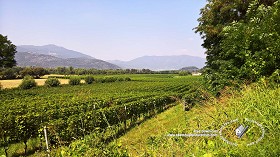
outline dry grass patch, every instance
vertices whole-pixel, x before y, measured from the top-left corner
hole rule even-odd
[[[23,79],[17,79],[13,80],[0,80],[0,82],[4,89],[5,88],[15,88],[19,86],[21,84],[22,80]],[[47,79],[35,79],[36,82],[38,86],[40,86],[44,85],[44,84]],[[70,80],[66,79],[59,79],[60,83],[63,84],[68,84],[68,81]]]

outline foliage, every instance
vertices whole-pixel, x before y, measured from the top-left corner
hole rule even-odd
[[[13,68],[6,68],[4,69],[5,68],[1,69],[0,74],[0,78],[3,79],[13,79],[17,78],[18,74],[19,76],[19,71],[17,69]]]
[[[270,82],[280,84],[280,70],[278,69],[276,70],[275,71],[269,78],[269,80]]]
[[[16,52],[16,46],[12,44],[13,43],[9,40],[8,40],[7,36],[2,36],[4,35],[0,34],[0,68],[3,68],[12,67],[16,65],[16,62],[14,57]]]
[[[223,78],[228,80],[232,79],[247,80],[255,81],[263,76],[269,76],[280,66],[279,47],[280,40],[279,31],[279,26],[278,26],[280,14],[279,13],[279,3],[277,2],[274,6],[270,7],[266,7],[262,5],[259,6],[258,3],[251,4],[247,13],[246,20],[248,22],[238,22],[233,23],[229,26],[225,27],[222,33],[224,34],[224,39],[221,43],[223,54],[219,61],[220,69],[216,72],[219,74],[223,73]]]
[[[189,67],[185,67],[179,70],[183,71],[182,70],[184,71],[193,72],[198,72],[200,69],[194,66],[187,66]]]
[[[58,67],[56,68],[48,68],[49,73],[55,74],[68,75],[94,75],[103,74],[107,75],[120,74],[177,74],[178,72],[178,70],[174,70],[158,71],[154,71],[147,69],[117,69],[113,70],[111,69],[107,70],[93,69],[75,68],[71,67]]]
[[[89,75],[90,76],[86,76],[84,79],[87,84],[92,84],[94,80],[94,77]]]
[[[256,10],[261,4],[265,4],[262,7],[274,5],[275,0],[260,0],[258,4],[253,0],[244,1],[236,0],[209,0],[205,7],[201,11],[201,16],[198,20],[199,24],[195,29],[201,35],[204,40],[202,45],[206,50],[207,60],[206,67],[204,71],[204,75],[206,79],[211,86],[212,90],[218,91],[224,87],[224,86],[232,84],[232,82],[240,79],[254,79],[248,81],[253,81],[256,79],[255,75],[250,78],[246,77],[251,73],[255,73],[249,66],[254,66],[256,59],[253,57],[263,57],[261,60],[269,59],[271,54],[266,53],[260,56],[257,55],[253,56],[249,53],[258,54],[254,52],[261,46],[266,47],[253,39],[258,36],[258,32],[254,32],[253,29],[244,31],[247,25],[252,28],[250,24],[250,18],[253,18],[254,14],[246,13],[255,11],[260,12],[255,14],[261,14],[261,10]],[[251,57],[251,63],[242,69],[238,68],[245,63],[244,60]],[[246,46],[248,51],[240,51],[239,47]],[[255,7],[248,9],[252,2],[256,4]],[[264,18],[258,15],[259,20],[256,21],[262,21]],[[260,25],[260,29],[264,28],[264,30],[271,31]],[[248,72],[251,72],[246,76],[242,76]],[[240,26],[238,28],[234,26],[236,24]],[[247,44],[243,44],[246,39]],[[243,23],[242,27],[238,24]],[[243,38],[242,35],[246,35]],[[249,39],[249,35],[252,35]],[[247,43],[251,42],[251,44]]]
[[[191,72],[187,71],[180,71],[179,74],[179,76],[184,76],[191,75]]]
[[[49,74],[49,72],[45,69],[41,67],[23,67],[25,68],[19,67],[14,67],[10,68],[1,68],[0,71],[0,79],[18,79],[22,78],[27,75],[31,76],[35,78],[39,78],[44,75]]]
[[[56,78],[48,78],[45,82],[45,86],[52,87],[56,87],[60,85],[60,81]]]
[[[201,105],[207,100],[209,100],[210,96],[210,94],[202,89],[203,88],[191,88],[190,90],[186,91],[186,92],[182,98],[184,106],[185,106],[185,110],[188,111],[193,107],[198,104]]]
[[[123,80],[126,81],[131,81],[131,78],[127,77]]]
[[[37,85],[35,81],[31,76],[28,75],[24,77],[21,84],[20,83],[19,88],[24,89],[29,89],[33,87],[36,87]]]
[[[20,72],[21,77],[23,77],[27,75],[29,75],[35,78],[40,78],[40,77],[45,75],[48,74],[49,74],[48,71],[41,67],[25,67],[27,68],[23,68]]]
[[[121,148],[121,145],[118,143],[114,142],[107,145],[105,144],[100,144],[99,141],[100,141],[97,136],[98,135],[99,137],[103,135],[99,133],[94,135],[90,135],[85,138],[87,139],[81,140],[73,141],[69,147],[65,147],[60,151],[56,152],[54,156],[105,156],[103,157],[107,156],[128,157],[128,154],[126,150]],[[100,145],[97,147],[98,143]]]
[[[79,85],[81,81],[81,78],[79,77],[70,77],[69,82],[70,85]]]

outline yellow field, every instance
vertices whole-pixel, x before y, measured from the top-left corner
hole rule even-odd
[[[0,82],[3,88],[14,88],[19,86],[22,81],[22,79],[17,79],[13,80],[0,80]],[[47,79],[35,79],[35,80],[37,84],[38,85],[40,86],[44,85],[44,84]],[[60,83],[63,84],[68,84],[68,81],[70,80],[66,79],[59,79]]]
[[[51,74],[49,75],[45,75],[40,78],[45,79],[46,79],[50,76],[66,76],[64,75],[55,74]],[[72,76],[72,75],[71,74],[71,76]]]

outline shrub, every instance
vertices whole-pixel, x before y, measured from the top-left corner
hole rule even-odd
[[[80,77],[70,77],[69,82],[70,85],[79,85],[81,80]]]
[[[280,81],[280,70],[278,69],[276,70],[275,70],[269,78],[269,80],[273,82],[274,83],[278,83],[279,85]]]
[[[126,81],[131,81],[131,78],[127,77],[123,80]]]
[[[180,71],[179,74],[179,76],[185,76],[190,75],[192,74],[188,71]]]
[[[15,79],[17,76],[17,70],[16,72],[15,68],[7,68],[5,69],[0,69],[0,78],[3,79]]]
[[[0,90],[2,90],[2,86],[0,82]]]
[[[35,81],[31,76],[28,75],[24,77],[21,84],[20,83],[19,88],[24,89],[29,89],[33,87],[36,87],[37,85]]]
[[[86,84],[92,84],[94,80],[93,76],[86,76],[84,79]]]
[[[124,78],[120,78],[122,77],[118,78],[117,82],[118,81],[124,81]]]
[[[104,80],[104,82],[108,83],[111,82],[116,82],[117,80],[117,78],[115,77],[105,77]]]
[[[45,82],[45,86],[52,87],[56,87],[60,85],[60,81],[56,78],[48,78]]]
[[[104,83],[104,79],[102,78],[96,78],[95,81],[97,83]]]

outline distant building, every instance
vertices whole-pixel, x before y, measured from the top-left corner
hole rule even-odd
[[[197,72],[193,72],[192,75],[195,76],[199,76],[203,73]]]

